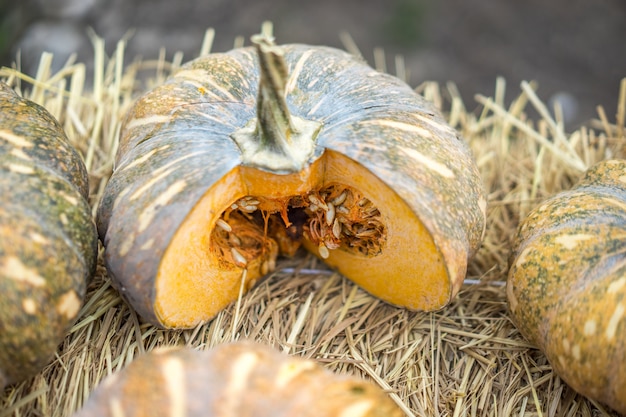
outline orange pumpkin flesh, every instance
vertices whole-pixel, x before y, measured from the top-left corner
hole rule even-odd
[[[189,326],[212,317],[236,298],[239,292],[243,270],[247,268],[245,288],[251,287],[266,272],[262,264],[275,261],[276,253],[269,249],[241,266],[227,253],[225,257],[215,247],[210,235],[217,229],[216,222],[232,203],[245,196],[263,196],[277,202],[284,202],[295,196],[303,196],[332,184],[341,184],[360,191],[379,209],[385,232],[380,252],[368,255],[346,247],[328,250],[327,264],[334,267],[366,290],[395,305],[422,310],[431,310],[442,307],[450,297],[451,288],[444,262],[429,233],[404,201],[384,183],[357,163],[336,152],[328,151],[306,170],[295,174],[278,175],[247,167],[239,167],[222,178],[197,204],[176,233],[162,259],[157,277],[155,309],[159,318],[166,326],[179,325]],[[319,246],[303,236],[302,242],[307,249],[319,255]],[[245,250],[239,250],[245,256]]]

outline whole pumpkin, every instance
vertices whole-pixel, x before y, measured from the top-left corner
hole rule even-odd
[[[267,37],[253,36],[254,46],[201,57],[188,63],[163,84],[141,97],[129,112],[122,130],[116,166],[98,209],[98,229],[106,248],[106,264],[116,286],[144,318],[163,327],[190,327],[207,320],[237,298],[242,286],[247,290],[261,277],[275,268],[277,255],[293,255],[301,244],[369,292],[394,305],[417,310],[432,310],[444,307],[458,291],[465,276],[469,257],[478,249],[484,232],[486,202],[480,176],[468,146],[428,102],[397,78],[376,71],[348,53],[336,49],[295,44],[276,46]]]
[[[512,318],[523,335],[542,350],[558,375],[570,386],[587,397],[604,403],[626,415],[626,160],[605,160],[591,167],[577,185],[548,199],[532,211],[519,227],[511,256],[507,287],[507,294]]]
[[[136,359],[123,370],[104,379],[91,394],[84,406],[76,413],[74,417],[109,416],[137,417],[142,416],[158,417],[163,416],[242,416],[259,417],[300,416],[331,417],[350,416],[373,417],[383,416],[388,417],[404,415],[384,391],[374,384],[356,377],[332,373],[311,360],[288,356],[262,344],[250,342],[236,342],[220,345],[205,351],[188,348],[159,348]]]
[[[97,252],[97,234],[88,203],[88,176],[80,156],[68,141],[60,125],[42,106],[18,96],[7,84],[0,83],[0,193],[2,197],[0,208],[0,387],[25,379],[40,371],[53,357],[57,347],[76,318],[84,298],[87,284],[95,269]]]

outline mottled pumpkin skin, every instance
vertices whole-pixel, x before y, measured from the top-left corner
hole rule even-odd
[[[106,265],[117,287],[144,318],[157,325],[162,325],[154,312],[155,280],[161,259],[177,229],[202,196],[225,175],[242,163],[240,150],[230,135],[255,118],[259,73],[256,53],[253,48],[241,48],[225,53],[205,56],[184,65],[172,78],[140,99],[129,113],[123,127],[115,169],[100,204],[97,221],[99,233],[105,245]],[[484,233],[486,200],[481,179],[468,147],[431,105],[399,79],[376,71],[348,53],[331,48],[302,45],[282,45],[290,75],[285,99],[293,116],[322,123],[311,161],[319,158],[325,150],[336,151],[356,161],[380,178],[406,202],[430,232],[446,263],[450,284],[447,301],[457,293],[466,274],[468,259],[479,247]],[[415,279],[419,281],[419,270],[415,270]]]
[[[264,345],[250,342],[238,342],[230,344],[223,344],[206,351],[194,350],[190,348],[160,348],[136,359],[125,369],[108,377],[95,389],[82,409],[76,413],[74,417],[109,416],[141,417],[198,416],[208,417],[235,416],[266,417],[296,416],[333,417],[348,416],[371,417],[398,417],[404,415],[383,390],[373,384],[355,377],[331,373],[313,361],[282,354]]]
[[[4,84],[0,83],[0,193],[3,197],[0,216],[0,387],[26,378],[40,371],[53,357],[57,347],[76,318],[84,297],[88,280],[95,270],[97,251],[97,235],[90,208],[86,200],[88,193],[87,173],[80,157],[69,143],[57,121],[41,106],[20,97]]]
[[[507,292],[512,317],[523,335],[543,351],[558,375],[578,392],[608,405],[626,415],[626,160],[607,160],[593,166],[576,186],[547,200],[530,213],[519,228],[511,256]]]

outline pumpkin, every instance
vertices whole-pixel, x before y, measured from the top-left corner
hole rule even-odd
[[[90,395],[84,406],[76,413],[74,417],[107,416],[209,416],[306,416],[327,417],[334,416],[391,417],[404,415],[385,392],[372,383],[353,376],[332,373],[314,361],[283,354],[263,344],[251,342],[235,342],[220,345],[208,350],[197,350],[186,347],[158,348],[136,359],[122,370],[105,378]]]
[[[512,317],[522,334],[543,351],[557,374],[575,390],[590,398],[604,403],[626,415],[626,160],[605,160],[591,167],[577,185],[550,198],[534,209],[520,225],[513,247],[507,285],[507,295]]]
[[[0,82],[0,193],[3,197],[0,216],[0,387],[25,379],[40,371],[53,357],[57,347],[76,318],[84,298],[88,280],[95,271],[98,239],[87,198],[89,186],[87,172],[80,156],[67,139],[60,125],[46,109],[27,99],[21,98],[6,84]]]
[[[302,246],[375,296],[391,304],[415,310],[434,310],[444,307],[458,291],[466,274],[468,260],[480,245],[484,231],[486,201],[481,179],[468,146],[429,103],[402,81],[390,75],[377,72],[357,58],[339,49],[295,44],[276,46],[268,36],[253,36],[254,46],[203,56],[184,65],[169,80],[139,98],[124,120],[115,166],[98,209],[98,229],[104,244],[106,265],[114,284],[145,320],[162,327],[188,328],[210,319],[275,267],[278,256],[293,256]]]

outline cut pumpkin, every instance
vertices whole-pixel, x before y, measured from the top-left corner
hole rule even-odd
[[[277,256],[291,256],[302,246],[377,297],[392,304],[415,310],[436,310],[446,305],[458,291],[466,274],[468,260],[479,247],[484,232],[486,202],[479,173],[467,146],[427,102],[397,78],[378,72],[344,52],[330,48],[295,45],[276,46],[264,37],[255,37],[256,47],[205,56],[189,63],[164,84],[140,98],[126,118],[115,168],[98,211],[98,228],[106,248],[106,263],[115,284],[141,315],[153,323],[166,327],[191,327],[208,320],[237,298],[243,278],[245,290],[276,267]]]

